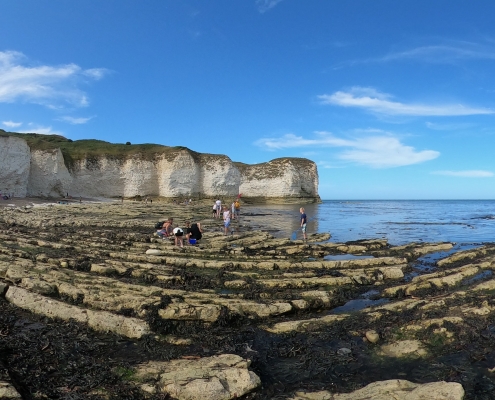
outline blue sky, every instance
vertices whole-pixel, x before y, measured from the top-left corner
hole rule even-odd
[[[495,42],[495,1],[434,0],[339,1],[321,0],[181,0],[102,0],[1,0],[2,30],[0,37],[0,128],[10,131],[60,134],[74,140],[92,138],[118,143],[157,143],[171,146],[182,145],[199,152],[226,154],[234,161],[257,163],[280,157],[306,157],[318,163],[322,199],[495,199]]]

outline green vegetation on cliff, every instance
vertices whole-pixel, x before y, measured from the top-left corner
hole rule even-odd
[[[178,151],[185,150],[193,154],[194,152],[187,148],[182,146],[171,147],[155,144],[116,144],[94,139],[72,140],[59,135],[45,135],[34,133],[21,133],[7,132],[0,129],[0,136],[6,137],[11,136],[20,138],[26,141],[32,151],[41,150],[51,150],[60,149],[64,157],[64,161],[68,169],[71,170],[75,162],[84,159],[95,159],[103,156],[112,159],[124,160],[132,157],[136,157],[147,160],[153,160],[158,155],[166,154],[175,155]]]

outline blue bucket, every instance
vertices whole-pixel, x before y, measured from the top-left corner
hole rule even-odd
[[[192,238],[190,239],[189,240],[189,244],[194,245],[197,243],[197,240]]]

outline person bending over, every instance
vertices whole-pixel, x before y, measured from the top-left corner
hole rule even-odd
[[[202,232],[201,225],[199,222],[191,224],[189,220],[186,223],[186,236],[187,240],[192,239],[200,240],[202,237]]]
[[[158,236],[163,239],[164,238],[169,237],[172,235],[173,231],[173,218],[170,218],[166,221],[165,221],[161,229],[157,231]]]
[[[176,226],[173,230],[173,234],[175,238],[175,245],[178,246],[183,247],[183,238],[184,232],[180,227]]]

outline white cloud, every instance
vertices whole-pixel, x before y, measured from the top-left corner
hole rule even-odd
[[[489,171],[479,170],[472,170],[452,171],[447,170],[445,171],[438,171],[432,172],[432,174],[450,176],[459,177],[476,178],[480,178],[493,177],[494,173]]]
[[[75,118],[75,117],[68,116],[64,116],[57,119],[59,120],[67,122],[71,124],[76,124],[74,125],[80,124],[84,124],[94,118],[94,116],[84,118],[84,117]]]
[[[108,72],[108,70],[103,68],[92,68],[94,69],[89,69],[82,71],[82,74],[96,80],[102,79]]]
[[[351,139],[344,139],[336,137],[330,133],[326,132],[316,132],[317,137],[310,139],[292,134],[287,134],[279,138],[265,138],[258,140],[255,144],[267,150],[274,150],[290,148],[311,147],[337,147],[348,148],[337,155],[338,159],[359,164],[368,166],[374,168],[385,168],[396,167],[415,164],[431,160],[437,158],[441,153],[431,150],[416,151],[413,147],[402,144],[396,137],[389,135],[362,137]]]
[[[279,3],[284,0],[256,0],[256,4],[260,13],[264,13],[276,6]]]
[[[29,125],[33,127],[26,130],[20,131],[17,133],[35,133],[45,135],[59,135],[64,136],[64,133],[57,131],[52,130],[51,126],[47,127],[36,125],[35,125],[31,123]]]
[[[458,116],[488,114],[494,114],[495,110],[484,108],[475,108],[459,104],[443,105],[409,104],[391,101],[391,95],[387,94],[381,93],[372,88],[354,87],[349,92],[338,91],[330,95],[322,95],[318,96],[322,104],[329,104],[347,107],[356,107],[371,111],[379,114],[392,115],[423,116]]]
[[[22,122],[7,121],[3,121],[2,124],[7,127],[11,128],[15,128],[21,126],[22,124]]]
[[[403,145],[397,138],[384,136],[380,137],[371,137],[363,139],[357,142],[354,149],[343,152],[339,158],[375,168],[382,168],[395,167],[415,164],[431,160],[437,158],[440,154],[438,151],[430,150],[416,151],[413,147]]]
[[[36,65],[29,65],[27,58],[21,52],[10,51],[0,52],[0,102],[8,102],[23,101],[33,103],[42,104],[51,108],[58,109],[68,104],[72,106],[83,107],[89,104],[87,97],[78,85],[89,79],[96,80],[101,79],[108,71],[104,69],[89,69],[85,70],[75,64],[69,64],[58,66]]]
[[[345,146],[351,142],[343,139],[336,138],[330,134],[328,134],[321,132],[316,132],[319,137],[315,139],[308,139],[292,134],[287,134],[280,138],[262,138],[255,142],[255,144],[268,150],[277,150],[287,148],[296,148],[312,146],[315,147],[321,146],[328,147]]]

